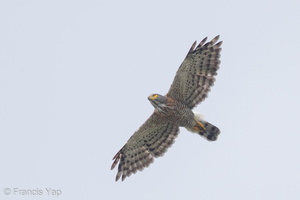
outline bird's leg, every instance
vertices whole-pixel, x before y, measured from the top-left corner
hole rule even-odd
[[[198,132],[202,132],[206,131],[206,129],[204,125],[200,122],[196,121],[197,122],[196,126],[193,127],[193,131],[194,130]]]

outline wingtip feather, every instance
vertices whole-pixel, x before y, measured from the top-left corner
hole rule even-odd
[[[192,52],[194,50],[197,43],[197,39],[192,45],[189,51],[190,52]]]
[[[206,36],[199,44],[197,47],[197,48],[200,47],[206,42],[207,38]]]

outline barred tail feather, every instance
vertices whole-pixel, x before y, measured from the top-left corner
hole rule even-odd
[[[218,136],[220,133],[219,127],[218,129],[217,127],[213,125],[208,122],[204,121],[200,121],[204,126],[206,130],[198,132],[198,134],[199,134],[207,139],[207,140],[212,141],[216,141]]]
[[[220,133],[220,129],[210,123],[204,120],[204,116],[198,113],[195,113],[195,120],[199,123],[192,129],[187,129],[191,132],[196,133],[202,136],[208,140],[209,141],[216,141],[218,136]]]

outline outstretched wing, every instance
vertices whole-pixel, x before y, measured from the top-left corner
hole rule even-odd
[[[116,182],[122,176],[122,181],[133,173],[137,173],[137,170],[142,171],[146,167],[147,167],[153,162],[153,158],[156,157],[162,156],[173,143],[179,132],[179,126],[171,124],[162,116],[158,113],[154,112],[149,118],[130,138],[127,142],[121,149],[113,158],[114,161],[110,169],[114,169],[119,162],[118,171],[116,177]]]
[[[191,109],[206,98],[210,89],[216,79],[213,77],[217,75],[217,71],[219,68],[221,47],[222,41],[215,44],[219,38],[219,35],[209,42],[205,43],[207,38],[203,39],[195,49],[196,42],[194,42],[185,59],[179,68],[169,91],[167,94],[167,96],[180,101],[188,105]]]

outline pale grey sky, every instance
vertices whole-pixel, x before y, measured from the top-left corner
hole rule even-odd
[[[300,63],[299,59],[300,31],[300,1],[269,1],[265,0],[243,1],[109,1],[20,1],[0,1],[0,156],[1,160],[0,175],[0,199],[91,199],[139,199],[150,200],[180,199],[231,200],[300,199],[300,132],[298,128],[300,107]],[[207,37],[211,39],[220,33],[223,44],[220,69],[215,84],[207,99],[194,110],[205,114],[206,119],[222,130],[217,142],[209,142],[182,129],[175,143],[162,158],[158,158],[149,168],[130,177],[123,182],[114,182],[116,170],[110,171],[113,156],[154,110],[146,98],[152,93],[166,94],[176,72],[193,42]],[[37,190],[38,194],[22,194],[22,190]],[[49,187],[53,193],[48,193]]]

